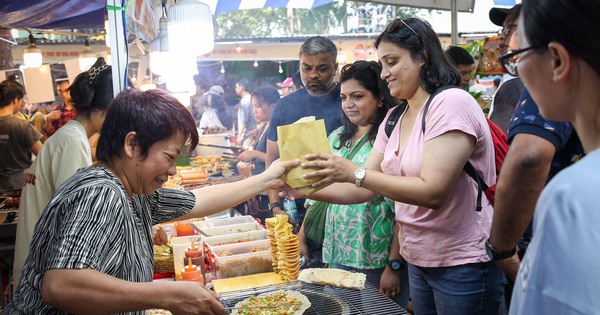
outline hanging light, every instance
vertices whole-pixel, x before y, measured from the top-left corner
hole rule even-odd
[[[225,73],[225,70],[223,62],[221,60],[221,64],[220,73],[223,74]]]
[[[168,26],[168,21],[166,17],[166,0],[162,0],[162,15],[159,21],[159,33],[157,37],[151,42],[150,46],[151,50],[150,54],[150,58],[152,66],[152,72],[158,75],[164,75],[168,69],[169,57],[169,47]]]
[[[190,54],[194,56],[202,55],[211,52],[214,47],[214,38],[213,21],[210,6],[197,0],[180,0],[168,9],[168,13],[169,19],[168,23],[169,43],[170,50],[181,54]],[[193,39],[189,34],[193,33]]]
[[[36,41],[31,32],[29,32],[29,46],[24,49],[23,60],[26,67],[32,68],[36,68],[42,65],[42,54],[40,49],[36,45]]]
[[[256,59],[253,64],[253,65],[256,69],[258,66],[258,62]]]
[[[278,71],[280,74],[284,72],[283,71],[281,64],[281,61],[280,60],[279,65]]]
[[[79,54],[79,66],[81,71],[87,71],[95,62],[97,58],[95,54],[92,52],[88,39],[86,39],[84,43],[84,47],[83,51]]]

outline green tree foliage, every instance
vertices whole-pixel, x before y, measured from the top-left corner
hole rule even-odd
[[[259,37],[305,35],[322,35],[331,34],[334,29],[342,29],[344,33],[348,32],[347,22],[348,10],[365,4],[361,2],[349,1],[337,1],[312,9],[291,9],[291,16],[286,8],[274,8],[243,10],[223,13],[216,16],[217,38],[238,38]],[[403,7],[394,7],[395,16],[401,18],[414,17],[419,13],[419,9]]]

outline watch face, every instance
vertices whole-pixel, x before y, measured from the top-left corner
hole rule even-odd
[[[363,168],[359,169],[355,171],[355,175],[356,179],[360,180],[364,179],[366,173],[365,169],[361,169]]]
[[[394,270],[399,270],[401,268],[401,264],[399,260],[392,260],[390,263],[390,267]]]

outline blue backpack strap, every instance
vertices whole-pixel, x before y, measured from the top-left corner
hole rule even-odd
[[[393,130],[399,119],[406,110],[408,105],[406,100],[404,102],[397,106],[392,110],[392,112],[388,118],[385,128],[385,132],[388,137],[389,138]]]

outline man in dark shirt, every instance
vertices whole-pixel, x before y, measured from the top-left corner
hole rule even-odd
[[[277,126],[290,124],[306,116],[315,116],[316,120],[324,118],[327,134],[341,126],[341,102],[339,84],[333,81],[337,70],[337,48],[332,41],[319,35],[306,40],[301,47],[299,52],[300,66],[300,76],[305,87],[279,100],[274,108],[267,133],[267,156],[266,161],[267,167],[279,157]],[[285,214],[282,208],[280,199],[276,192],[269,192],[270,207],[274,214]],[[300,222],[293,222],[300,225],[305,211],[303,204],[304,200],[297,200],[297,204]]]

